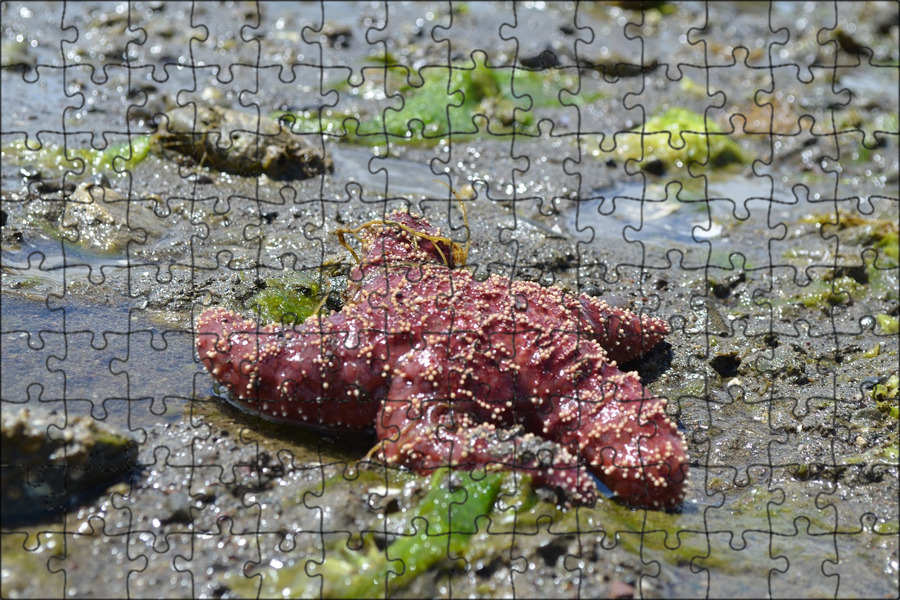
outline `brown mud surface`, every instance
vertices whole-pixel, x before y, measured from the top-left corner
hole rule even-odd
[[[224,403],[193,353],[193,322],[205,307],[221,303],[240,308],[271,279],[298,273],[320,278],[323,261],[335,266],[328,283],[338,292],[352,260],[333,234],[406,206],[427,216],[458,242],[471,241],[468,266],[478,277],[496,273],[601,296],[668,319],[673,331],[664,345],[633,367],[683,429],[691,457],[691,481],[684,507],[675,513],[634,510],[604,499],[595,507],[563,508],[513,475],[503,478],[497,500],[460,547],[385,590],[392,596],[568,597],[801,596],[897,597],[900,528],[897,398],[898,346],[898,12],[896,3],[779,3],[677,3],[641,12],[625,2],[593,6],[546,3],[429,4],[199,3],[9,3],[3,3],[2,230],[2,409],[5,417],[27,406],[55,436],[83,416],[114,426],[138,443],[136,466],[126,478],[113,470],[104,485],[54,498],[54,514],[3,515],[3,597],[316,596],[349,593],[354,561],[372,552],[400,577],[405,561],[390,553],[396,538],[415,534],[435,481],[361,461],[373,440],[337,438],[264,423]],[[283,113],[357,115],[323,140],[333,169],[305,179],[273,179],[153,147],[143,160],[57,168],[52,151],[28,155],[21,144],[66,145],[96,150],[154,133],[161,115],[194,101],[271,118]],[[472,130],[436,143],[375,143],[363,136],[368,118],[401,109],[384,69],[385,57],[409,67],[408,82],[415,89],[424,65],[525,65],[575,79],[550,78],[534,106],[514,95],[482,102]],[[744,160],[723,167],[690,164],[683,154],[635,163],[623,148],[635,139],[623,133],[674,107],[707,116],[739,145]],[[519,110],[529,112],[528,135],[502,133]],[[466,198],[467,228],[447,184]],[[9,444],[38,444],[24,435]]]

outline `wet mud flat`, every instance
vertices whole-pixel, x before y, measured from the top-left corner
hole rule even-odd
[[[280,5],[133,3],[130,13],[105,4],[71,6],[5,3],[4,12],[2,227],[3,416],[46,423],[47,438],[26,428],[3,447],[26,447],[74,473],[105,467],[107,479],[66,478],[63,492],[40,490],[48,472],[25,469],[32,501],[55,512],[3,513],[3,596],[330,596],[659,597],[712,595],[897,596],[898,544],[897,355],[898,83],[896,5],[780,5],[675,4],[642,12],[619,6],[575,9],[468,5],[369,6],[301,5],[299,15]],[[261,290],[302,277],[339,296],[352,261],[332,232],[381,217],[397,206],[423,213],[458,242],[471,241],[468,266],[478,277],[495,273],[610,299],[668,319],[672,332],[661,349],[633,367],[683,429],[692,460],[688,499],[678,512],[643,511],[602,499],[595,507],[564,508],[520,474],[458,480],[472,499],[455,496],[446,475],[429,478],[362,460],[374,441],[315,434],[259,421],[224,402],[193,352],[193,322],[205,307],[219,303],[253,313]],[[192,103],[279,122],[307,147],[319,144],[331,161],[312,174],[279,170],[279,152],[242,154],[221,135],[208,146],[160,144],[161,116]],[[63,46],[85,106],[75,109],[51,65],[60,64],[61,21],[78,27],[79,38]],[[693,164],[698,115],[715,124],[719,163]],[[127,469],[80,456],[66,432],[86,431],[84,448],[122,447]],[[453,503],[474,511],[453,529],[410,546],[427,523],[438,529]],[[120,53],[157,71],[133,71],[129,96],[128,69],[100,68]],[[423,67],[449,62],[468,68],[458,82]],[[669,115],[653,125],[669,134],[639,137],[640,122]],[[78,419],[115,427],[117,437],[107,437]],[[800,68],[759,69],[773,57]],[[469,228],[447,186],[464,197]],[[71,120],[80,133],[64,141],[58,133]],[[464,105],[469,121],[447,112],[447,103]],[[527,77],[500,67],[517,61],[529,69]],[[403,120],[422,122],[398,130],[389,107]],[[164,15],[192,25],[183,29],[165,25]],[[192,49],[197,69],[179,68]],[[244,125],[204,132],[257,131]],[[469,97],[446,93],[448,79]],[[203,159],[220,146],[223,163]],[[384,68],[386,56],[409,70]],[[697,69],[705,56],[721,68]]]

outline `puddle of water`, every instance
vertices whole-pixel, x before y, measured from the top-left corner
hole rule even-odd
[[[688,253],[694,248],[704,253],[739,252],[752,261],[761,262],[768,258],[768,246],[764,235],[754,244],[735,243],[731,238],[737,232],[757,230],[772,236],[777,224],[789,225],[807,213],[822,211],[809,206],[801,206],[792,191],[772,184],[768,178],[731,177],[720,181],[711,181],[705,193],[701,190],[686,190],[677,182],[658,183],[628,182],[593,191],[565,216],[565,226],[573,236],[582,237],[592,230],[597,239],[611,241],[623,239],[629,243],[640,242],[650,248],[665,251],[676,246]]]
[[[147,321],[139,310],[125,306],[95,306],[70,302],[52,310],[44,303],[31,302],[4,294],[0,316],[0,333],[3,349],[0,364],[5,375],[2,379],[2,410],[13,411],[25,406],[35,411],[84,415],[133,430],[151,426],[161,421],[173,422],[181,418],[182,406],[196,393],[210,393],[211,387],[208,378],[194,361],[191,331],[163,330]]]
[[[340,165],[342,173],[353,174],[348,184],[357,183],[367,192],[382,198],[386,196],[391,198],[402,197],[443,199],[449,195],[448,188],[441,182],[446,180],[446,176],[435,175],[427,164],[396,158],[383,158],[375,157],[370,149],[335,145],[330,151],[334,157],[335,163]]]
[[[110,256],[101,256],[84,252],[74,244],[64,243],[64,249],[59,241],[36,237],[28,239],[21,249],[2,252],[2,264],[5,277],[26,281],[34,277],[49,283],[53,293],[62,294],[67,278],[71,279],[74,273],[84,271],[91,282],[101,286],[106,275],[115,270],[128,268],[130,261]]]

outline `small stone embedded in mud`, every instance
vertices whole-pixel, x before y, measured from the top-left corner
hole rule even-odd
[[[130,242],[142,244],[161,235],[165,230],[151,208],[156,201],[144,198],[128,198],[112,188],[85,181],[79,185],[67,196],[32,201],[26,221],[43,227],[49,224],[55,234],[67,241],[87,250],[104,254],[114,254],[123,251]]]
[[[66,203],[59,222],[61,234],[72,241],[97,250],[107,252],[116,250],[124,246],[133,234],[127,223],[126,215],[122,214],[125,202],[122,196],[114,190],[89,183],[85,183],[77,187],[71,197]]]
[[[4,467],[0,476],[0,493],[2,497],[2,520],[4,524],[25,519],[38,519],[73,505],[93,492],[101,490],[135,466],[139,445],[130,435],[112,426],[87,417],[69,417],[64,429],[59,426],[60,419],[53,416],[41,416],[24,407],[17,413],[3,413],[0,431]]]
[[[220,171],[248,176],[266,175],[275,180],[305,179],[333,170],[333,163],[323,148],[311,144],[304,136],[293,133],[288,125],[262,116],[214,106],[197,106],[193,104],[168,111],[160,122],[155,142],[162,151],[172,151],[192,157],[202,166],[208,166]],[[309,138],[317,141],[321,136],[315,135]]]

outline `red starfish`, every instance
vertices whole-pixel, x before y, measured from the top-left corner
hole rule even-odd
[[[264,327],[221,308],[208,309],[197,321],[199,357],[214,378],[224,384],[242,407],[272,419],[327,430],[375,430],[380,441],[374,450],[378,459],[426,473],[442,466],[464,469],[493,465],[530,471],[537,485],[560,487],[575,502],[593,503],[597,490],[588,470],[604,482],[614,495],[633,505],[671,509],[682,501],[687,468],[683,437],[665,412],[665,400],[649,396],[634,372],[621,372],[616,364],[642,356],[669,332],[665,322],[608,305],[602,299],[566,294],[560,289],[493,276],[479,282],[466,270],[452,267],[465,260],[465,252],[422,218],[398,210],[382,222],[372,222],[350,232],[359,237],[364,257],[353,269],[344,309],[325,317],[315,315],[292,329],[274,323]]]

